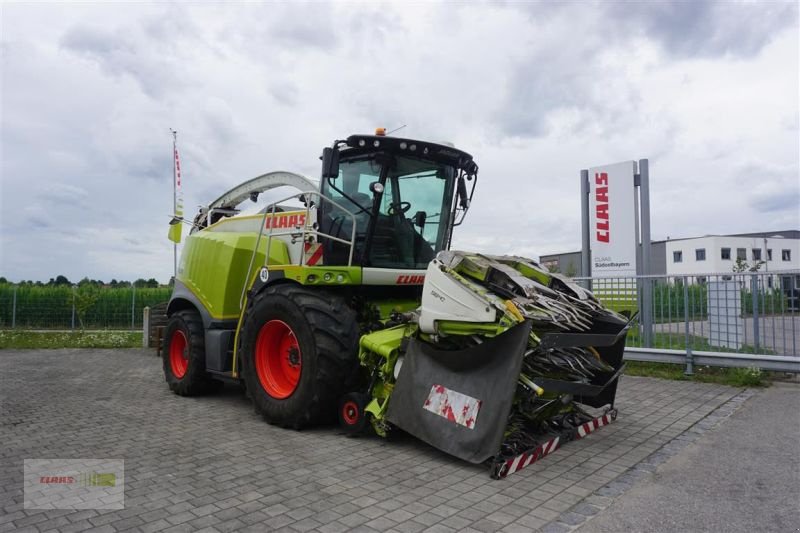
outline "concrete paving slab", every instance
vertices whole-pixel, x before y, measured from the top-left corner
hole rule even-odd
[[[0,517],[3,530],[48,523],[58,531],[82,530],[89,525],[115,531],[127,526],[143,531],[168,528],[212,531],[253,530],[368,531],[386,529],[401,531],[438,530],[559,530],[572,527],[557,523],[561,514],[574,523],[581,510],[594,510],[616,483],[624,490],[632,481],[626,477],[648,458],[742,391],[717,385],[623,377],[618,393],[619,420],[579,441],[570,442],[551,455],[503,480],[493,481],[484,467],[467,464],[411,438],[392,443],[376,438],[347,438],[335,427],[317,428],[300,432],[281,429],[263,422],[237,387],[227,387],[217,395],[186,399],[170,393],[163,379],[160,362],[149,350],[0,350]],[[56,523],[48,511],[23,509],[23,460],[27,458],[120,458],[125,460],[125,510],[60,513],[70,524]],[[592,508],[578,506],[592,501]]]

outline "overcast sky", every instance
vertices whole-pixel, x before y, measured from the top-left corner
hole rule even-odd
[[[62,5],[2,4],[2,173],[0,229],[0,275],[13,280],[56,277],[114,279],[156,278],[165,283],[172,273],[172,246],[165,236],[172,207],[171,128],[177,129],[188,214],[237,183],[271,170],[287,170],[317,177],[321,147],[350,134],[407,124],[402,136],[450,141],[475,156],[481,172],[473,206],[455,238],[455,248],[532,256],[580,248],[579,169],[628,159],[651,159],[653,239],[800,228],[800,141],[797,2],[763,2],[384,4],[190,4]]]

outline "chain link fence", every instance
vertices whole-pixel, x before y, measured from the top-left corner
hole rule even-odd
[[[91,286],[46,286],[4,284],[0,286],[0,329],[34,329],[53,330],[76,329],[97,329],[134,330],[142,328],[144,307],[151,307],[169,300],[172,289],[167,287],[159,288],[141,288],[131,287],[115,288]]]
[[[672,276],[641,276],[622,278],[575,278],[579,283],[592,289],[596,296],[608,306],[629,316],[637,315],[629,334],[627,347],[749,354],[797,356],[800,349],[800,269],[791,271],[700,274]]]

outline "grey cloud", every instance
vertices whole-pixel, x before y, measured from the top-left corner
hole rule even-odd
[[[610,46],[623,46],[639,35],[659,42],[668,54],[683,57],[714,56],[727,54],[752,55],[758,52],[782,29],[797,23],[797,6],[788,2],[765,3],[697,2],[654,2],[612,2],[590,6],[563,5],[557,8],[539,3],[514,5],[513,9],[524,9],[545,34],[561,28],[570,32],[575,26],[583,28],[574,38],[540,43],[538,39],[530,39],[530,52],[519,61],[508,79],[504,101],[496,113],[497,126],[502,136],[538,138],[548,134],[547,122],[553,112],[566,109],[577,112],[583,125],[599,125],[608,130],[618,129],[630,121],[642,96],[630,91],[623,106],[596,90],[618,75],[600,63],[599,53]],[[609,86],[608,90],[616,92],[629,90],[625,87]],[[592,9],[599,16],[585,18]]]
[[[65,33],[60,44],[64,49],[97,63],[103,71],[113,76],[129,76],[138,83],[144,93],[153,98],[158,98],[181,85],[180,78],[174,66],[168,60],[168,55],[159,53],[153,47],[157,44],[139,37],[133,28],[117,29],[113,31],[83,26],[72,27]]]
[[[172,164],[172,158],[169,152],[161,153],[157,153],[153,152],[149,153],[132,154],[126,157],[122,157],[118,164],[125,167],[125,175],[130,177],[131,181],[135,182],[141,179],[150,179],[158,181],[172,181],[172,176],[171,172]]]
[[[240,131],[231,108],[227,102],[218,98],[207,99],[203,106],[203,126],[207,135],[216,142],[218,146],[224,147],[234,142],[240,135]]]
[[[779,166],[765,163],[751,162],[740,166],[734,177],[735,183],[743,190],[748,190],[747,205],[757,212],[775,213],[786,212],[800,213],[800,172],[796,166]]]
[[[757,53],[781,30],[797,23],[798,11],[796,2],[736,2],[699,0],[688,1],[610,2],[606,4],[608,22],[626,20],[625,28],[654,39],[660,43],[666,51],[677,56],[715,56],[729,54],[749,56]]]
[[[268,91],[273,98],[278,102],[284,105],[291,107],[295,106],[297,104],[298,100],[299,89],[296,84],[289,82],[274,83],[269,87]]]
[[[793,210],[796,212],[800,209],[800,190],[787,188],[786,190],[761,193],[756,195],[750,199],[750,206],[758,211],[767,212],[779,212]]]
[[[326,3],[310,3],[308,4],[293,4],[293,9],[284,10],[276,20],[271,24],[270,35],[283,44],[296,48],[315,48],[323,50],[332,50],[339,46],[339,39],[334,30],[337,26],[336,18],[331,5]],[[270,4],[264,8],[272,11],[276,8],[276,4]]]

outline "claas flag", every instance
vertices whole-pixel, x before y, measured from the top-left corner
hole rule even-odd
[[[183,211],[183,203],[181,181],[181,172],[179,156],[176,144],[174,144],[174,164],[173,168],[174,172],[174,216],[170,223],[168,238],[175,243],[181,243]]]

